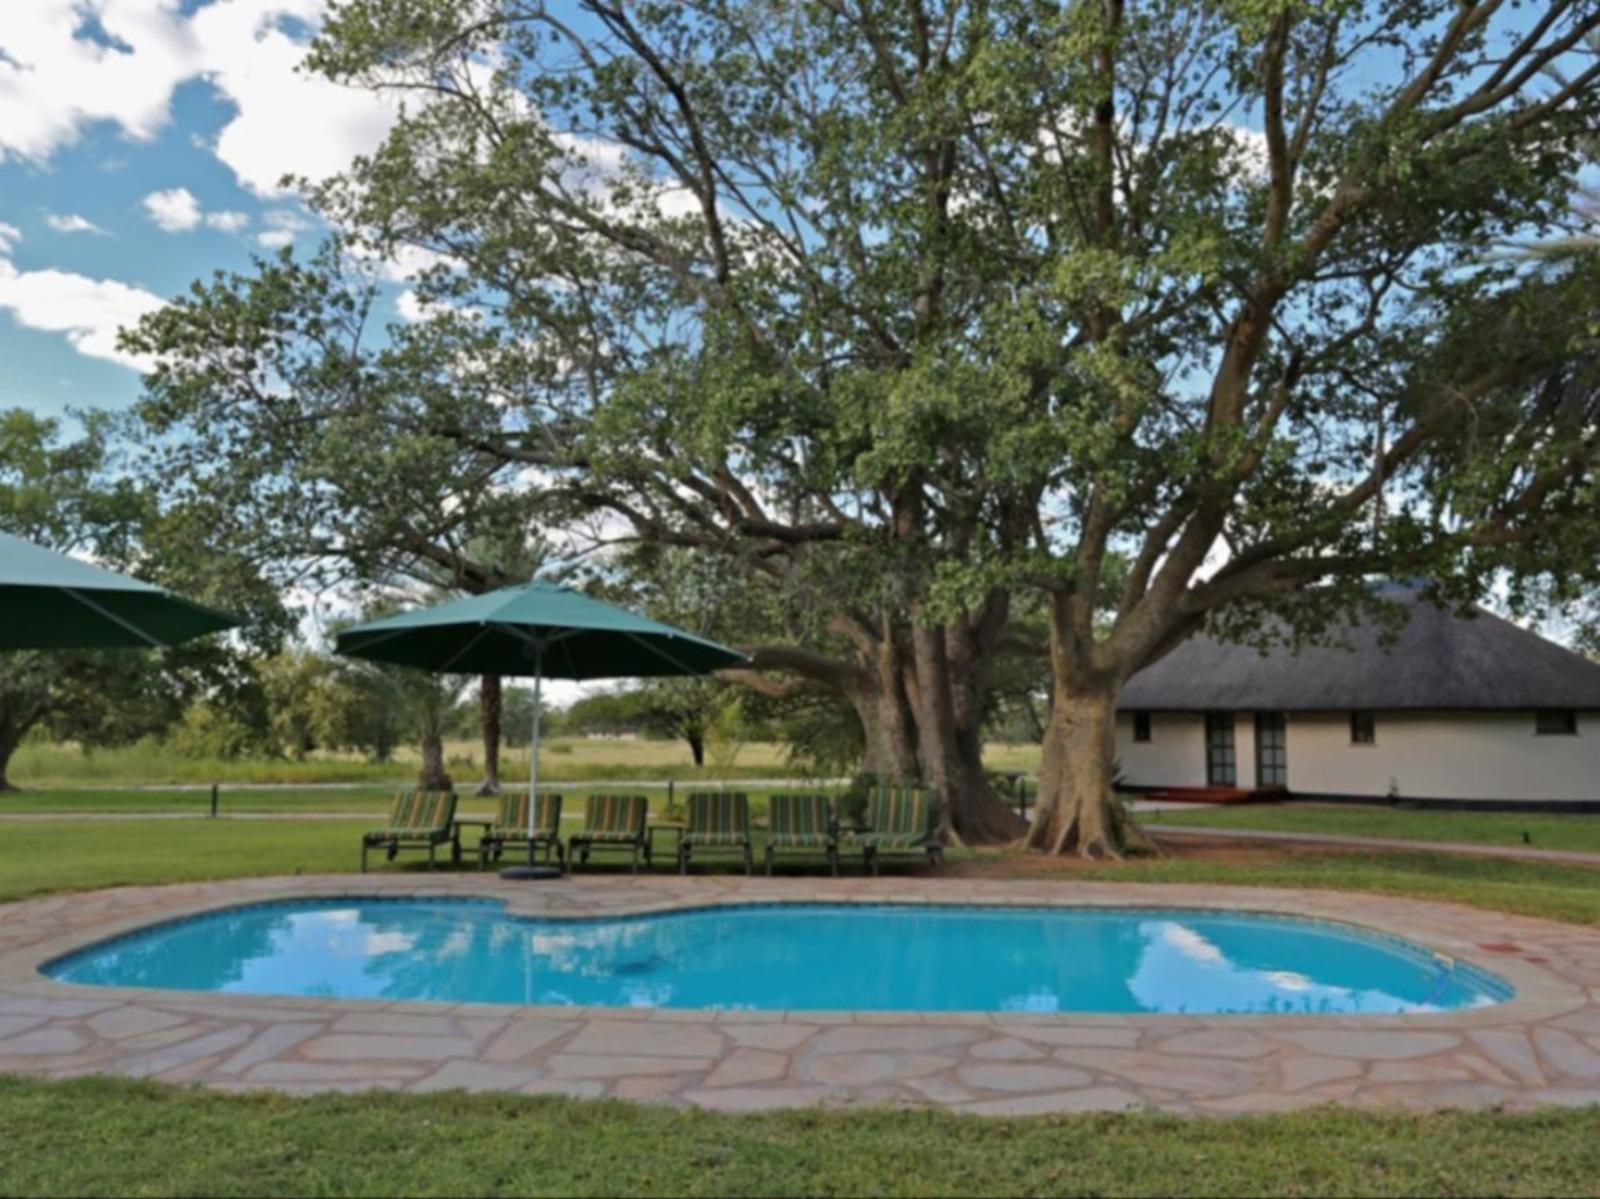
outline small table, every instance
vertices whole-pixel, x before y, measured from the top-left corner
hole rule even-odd
[[[682,838],[686,830],[686,824],[679,822],[647,823],[646,852],[646,865],[653,864],[651,858],[653,848],[654,838],[657,831],[668,832],[674,835],[674,845],[673,856],[675,860],[681,847]]]
[[[458,818],[453,821],[452,836],[452,861],[454,865],[460,865],[462,860],[461,831],[464,827],[475,826],[479,828],[479,836],[480,842],[494,824],[495,820],[487,818]]]

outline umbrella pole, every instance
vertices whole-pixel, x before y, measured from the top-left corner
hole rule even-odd
[[[534,840],[539,748],[542,702],[542,647],[535,650],[535,665],[532,728],[530,744],[530,772],[528,818],[528,853],[530,866],[535,864],[535,847]]]

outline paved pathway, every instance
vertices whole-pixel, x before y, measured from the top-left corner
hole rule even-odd
[[[1303,844],[1403,852],[1438,852],[1481,857],[1539,861],[1600,867],[1600,853],[1543,849],[1531,846],[1500,845],[1365,837],[1337,834],[1239,829],[1228,827],[1142,823],[1141,828],[1158,836],[1257,841],[1282,844]]]
[[[590,875],[530,888],[488,877],[379,874],[245,880],[109,890],[0,906],[0,1070],[55,1077],[105,1072],[229,1088],[272,1088],[290,1091],[488,1089],[626,1098],[738,1111],[816,1103],[926,1105],[993,1114],[1149,1108],[1198,1114],[1280,1110],[1332,1102],[1371,1108],[1600,1103],[1600,930],[1393,897],[1249,888],[944,879],[790,879]],[[1358,923],[1407,936],[1498,973],[1518,989],[1509,1002],[1468,1011],[1394,1016],[1232,1016],[657,1010],[335,1000],[67,986],[41,977],[38,966],[61,953],[158,920],[259,901],[361,895],[490,896],[523,914],[581,916],[669,910],[713,903],[790,901],[1189,906],[1281,911]]]

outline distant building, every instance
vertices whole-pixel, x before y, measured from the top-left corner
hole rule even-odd
[[[1326,646],[1262,651],[1197,636],[1128,681],[1118,705],[1117,752],[1123,780],[1130,789],[1149,791],[1211,789],[1217,798],[1239,798],[1256,791],[1274,791],[1305,799],[1382,800],[1463,807],[1540,807],[1600,811],[1600,665],[1484,611],[1468,619],[1438,608],[1407,590],[1390,597],[1410,605],[1410,619],[1391,646],[1383,647],[1378,627],[1358,625],[1337,632]]]

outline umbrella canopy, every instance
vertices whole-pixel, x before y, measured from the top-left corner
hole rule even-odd
[[[180,642],[235,626],[232,618],[166,592],[148,583],[110,571],[0,532],[0,650],[29,649],[166,648]]]
[[[534,582],[395,615],[350,628],[336,639],[338,653],[434,671],[466,674],[521,675],[578,680],[625,677],[651,677],[700,674],[746,663],[746,656],[730,648],[589,597],[573,589]]]
[[[529,862],[532,866],[543,678],[550,677],[578,680],[623,677],[652,677],[701,674],[749,661],[738,651],[588,597],[573,589],[534,582],[384,618],[349,629],[336,639],[337,653],[438,672],[534,676],[528,815]]]

